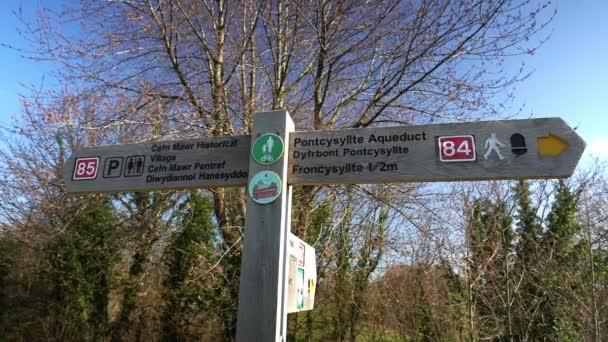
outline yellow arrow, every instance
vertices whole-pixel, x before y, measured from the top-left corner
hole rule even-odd
[[[538,148],[539,154],[542,156],[549,156],[556,157],[563,153],[569,146],[567,142],[558,136],[554,134],[550,133],[549,135],[540,137],[537,138]]]

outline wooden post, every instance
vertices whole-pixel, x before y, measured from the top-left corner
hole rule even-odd
[[[272,133],[282,138],[284,150],[281,157],[274,163],[265,165],[256,161],[251,152],[249,160],[249,182],[262,171],[272,171],[278,175],[282,184],[279,195],[272,203],[260,204],[252,199],[248,188],[247,214],[241,268],[236,341],[285,341],[287,310],[286,306],[287,246],[290,218],[291,190],[287,183],[287,175],[289,147],[289,133],[294,131],[294,125],[287,111],[258,112],[254,116],[252,138],[252,150],[256,140],[264,134]]]
[[[585,141],[560,118],[550,118],[335,130],[327,131],[294,132],[294,124],[286,111],[255,113],[252,136],[215,137],[190,140],[93,147],[78,151],[65,163],[62,172],[67,192],[98,192],[239,186],[248,185],[248,203],[241,271],[237,328],[237,341],[285,341],[286,333],[288,263],[287,259],[290,224],[291,189],[289,185],[445,181],[568,177],[572,174],[585,148]],[[310,304],[290,310],[296,312],[313,308]],[[310,282],[308,295],[314,298],[314,284]],[[303,292],[302,281],[298,290]]]

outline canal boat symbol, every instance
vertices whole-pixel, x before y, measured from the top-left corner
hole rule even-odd
[[[254,187],[253,191],[253,195],[254,199],[259,200],[259,199],[273,197],[278,195],[278,187],[276,183],[272,183],[268,184],[258,184]]]

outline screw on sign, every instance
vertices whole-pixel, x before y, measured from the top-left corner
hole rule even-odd
[[[476,161],[475,143],[473,135],[459,135],[457,136],[443,136],[438,138],[439,154],[440,160],[443,162]]]
[[[99,163],[99,158],[95,157],[93,158],[82,158],[76,159],[74,168],[73,177],[72,175],[73,180],[80,180],[95,179],[97,175],[97,171]]]

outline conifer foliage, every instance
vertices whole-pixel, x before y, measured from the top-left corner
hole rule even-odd
[[[162,321],[163,328],[162,335],[165,341],[184,341],[199,337],[201,332],[189,327],[196,324],[195,319],[200,318],[199,313],[208,309],[206,305],[213,295],[211,289],[206,288],[198,282],[192,280],[192,270],[201,259],[212,259],[211,253],[215,226],[212,220],[212,202],[197,191],[191,191],[181,207],[178,215],[179,229],[172,233],[169,243],[165,248],[163,260],[167,268],[167,274],[164,282],[166,306]]]
[[[581,227],[577,220],[577,198],[564,181],[560,181],[557,187],[553,206],[547,218],[547,228],[542,238],[541,250],[544,255],[542,263],[542,284],[545,297],[540,309],[542,322],[540,326],[540,335],[552,340],[575,341],[583,339],[583,324],[580,309],[584,302],[584,289],[582,269],[584,260],[583,248],[580,242],[580,234]]]
[[[44,257],[37,270],[37,284],[40,292],[33,294],[44,305],[38,308],[40,317],[44,317],[43,328],[49,330],[50,334],[64,340],[76,340],[80,338],[94,340],[104,338],[109,332],[109,321],[108,310],[111,290],[115,283],[115,267],[119,260],[118,255],[116,220],[112,207],[107,199],[92,201],[73,221],[62,234],[50,242]],[[36,318],[31,317],[34,323]]]
[[[509,336],[511,328],[511,302],[509,297],[512,290],[511,265],[511,255],[513,236],[511,225],[512,217],[508,214],[506,202],[500,202],[496,203],[484,199],[474,202],[468,229],[468,247],[470,254],[468,261],[469,296],[471,300],[469,304],[474,312],[474,317],[470,317],[477,329],[471,334],[477,338],[484,338],[498,336]]]

